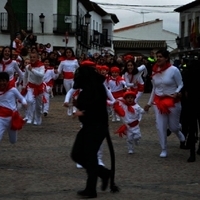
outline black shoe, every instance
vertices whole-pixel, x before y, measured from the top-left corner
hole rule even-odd
[[[191,155],[188,159],[187,162],[195,162],[196,160],[196,159],[195,155]]]
[[[45,117],[47,116],[47,112],[45,112],[43,113]]]
[[[83,198],[97,198],[97,193],[95,192],[90,192],[85,190],[81,190],[77,192],[77,196],[78,195]]]
[[[189,147],[185,145],[185,142],[180,142],[180,149],[191,149]]]
[[[107,170],[106,174],[102,177],[102,181],[101,190],[104,191],[107,189],[110,177],[111,173],[111,171],[107,169]]]

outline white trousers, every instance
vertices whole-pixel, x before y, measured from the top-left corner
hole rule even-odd
[[[66,93],[72,88],[74,83],[73,79],[65,79],[64,78],[63,83]],[[74,113],[76,109],[75,108],[74,106],[73,108],[72,102],[72,98],[71,98],[69,103],[70,103],[69,107],[67,109],[67,113],[69,116],[72,115],[73,111]]]
[[[179,102],[175,104],[175,107],[170,108],[171,113],[169,114],[161,114],[156,105],[153,106],[154,108],[156,120],[156,126],[158,133],[159,140],[161,147],[162,150],[166,150],[167,148],[167,128],[169,128],[171,132],[175,133],[177,136],[178,138],[178,134],[182,131],[180,131],[180,122],[179,124],[181,109],[181,103]]]
[[[26,96],[27,104],[28,106],[27,111],[27,115],[28,121],[31,121],[31,123],[34,119],[34,123],[35,122],[39,125],[40,125],[42,121],[42,116],[41,118],[42,113],[42,109],[43,105],[42,99],[43,93],[35,97],[33,93],[33,89],[32,88],[28,88],[28,90]]]
[[[133,145],[133,141],[135,140],[139,140],[141,138],[141,134],[139,125],[138,125],[134,127],[131,127],[127,128],[126,135],[127,133],[127,140],[128,150],[132,150],[134,149]]]
[[[43,94],[46,100],[46,103],[43,103],[43,113],[46,113],[44,112],[48,113],[50,105],[50,96],[52,89],[51,87],[47,86],[47,87]]]
[[[10,143],[14,144],[15,142],[16,144],[17,138],[17,132],[19,131],[12,130],[10,129],[11,123],[11,117],[5,117],[7,118],[1,117],[0,118],[0,141],[2,140],[3,136],[3,134],[7,131],[9,135],[9,139]]]

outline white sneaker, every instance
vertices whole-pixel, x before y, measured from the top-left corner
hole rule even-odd
[[[120,118],[118,117],[116,117],[116,121],[119,122],[120,120]]]
[[[77,163],[76,166],[78,169],[84,168],[81,166],[83,165],[81,165]]]
[[[101,159],[98,159],[98,164],[104,166],[105,166],[105,165]]]
[[[26,117],[22,119],[24,120],[22,121],[27,121],[29,119]]]
[[[72,112],[72,107],[68,107],[67,110],[67,115],[70,116],[71,116],[73,111]]]
[[[31,124],[33,122],[31,120],[27,120],[26,122],[27,124]]]
[[[128,153],[129,154],[133,154],[135,152],[133,150],[129,150]]]
[[[163,158],[167,157],[167,151],[166,150],[162,150],[161,154],[160,152],[160,157]]]

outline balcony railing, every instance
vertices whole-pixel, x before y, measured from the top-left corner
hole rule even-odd
[[[88,26],[86,25],[78,25],[76,32],[76,33],[78,40],[79,44],[80,44],[85,47],[89,49],[90,47],[91,35],[89,39],[89,37]]]
[[[32,32],[33,30],[33,14],[31,13],[16,13],[15,16],[16,14],[17,23],[18,21],[19,28],[25,30],[27,32]],[[8,14],[3,12],[4,13],[0,13],[0,30],[3,32],[10,32],[10,30],[9,19]]]
[[[63,34],[67,31],[70,34],[74,34],[76,32],[77,16],[75,15],[70,15],[58,14],[54,14],[53,17],[53,32],[59,34]]]

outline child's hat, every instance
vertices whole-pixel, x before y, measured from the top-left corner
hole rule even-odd
[[[113,73],[111,72],[116,72],[120,73],[120,69],[117,67],[111,67],[110,72]]]
[[[96,67],[96,63],[92,61],[88,60],[84,60],[84,61],[80,63],[80,66],[87,66],[92,67]]]
[[[123,95],[124,100],[128,95],[134,96],[132,97],[136,98],[136,93],[132,91],[126,91]]]

